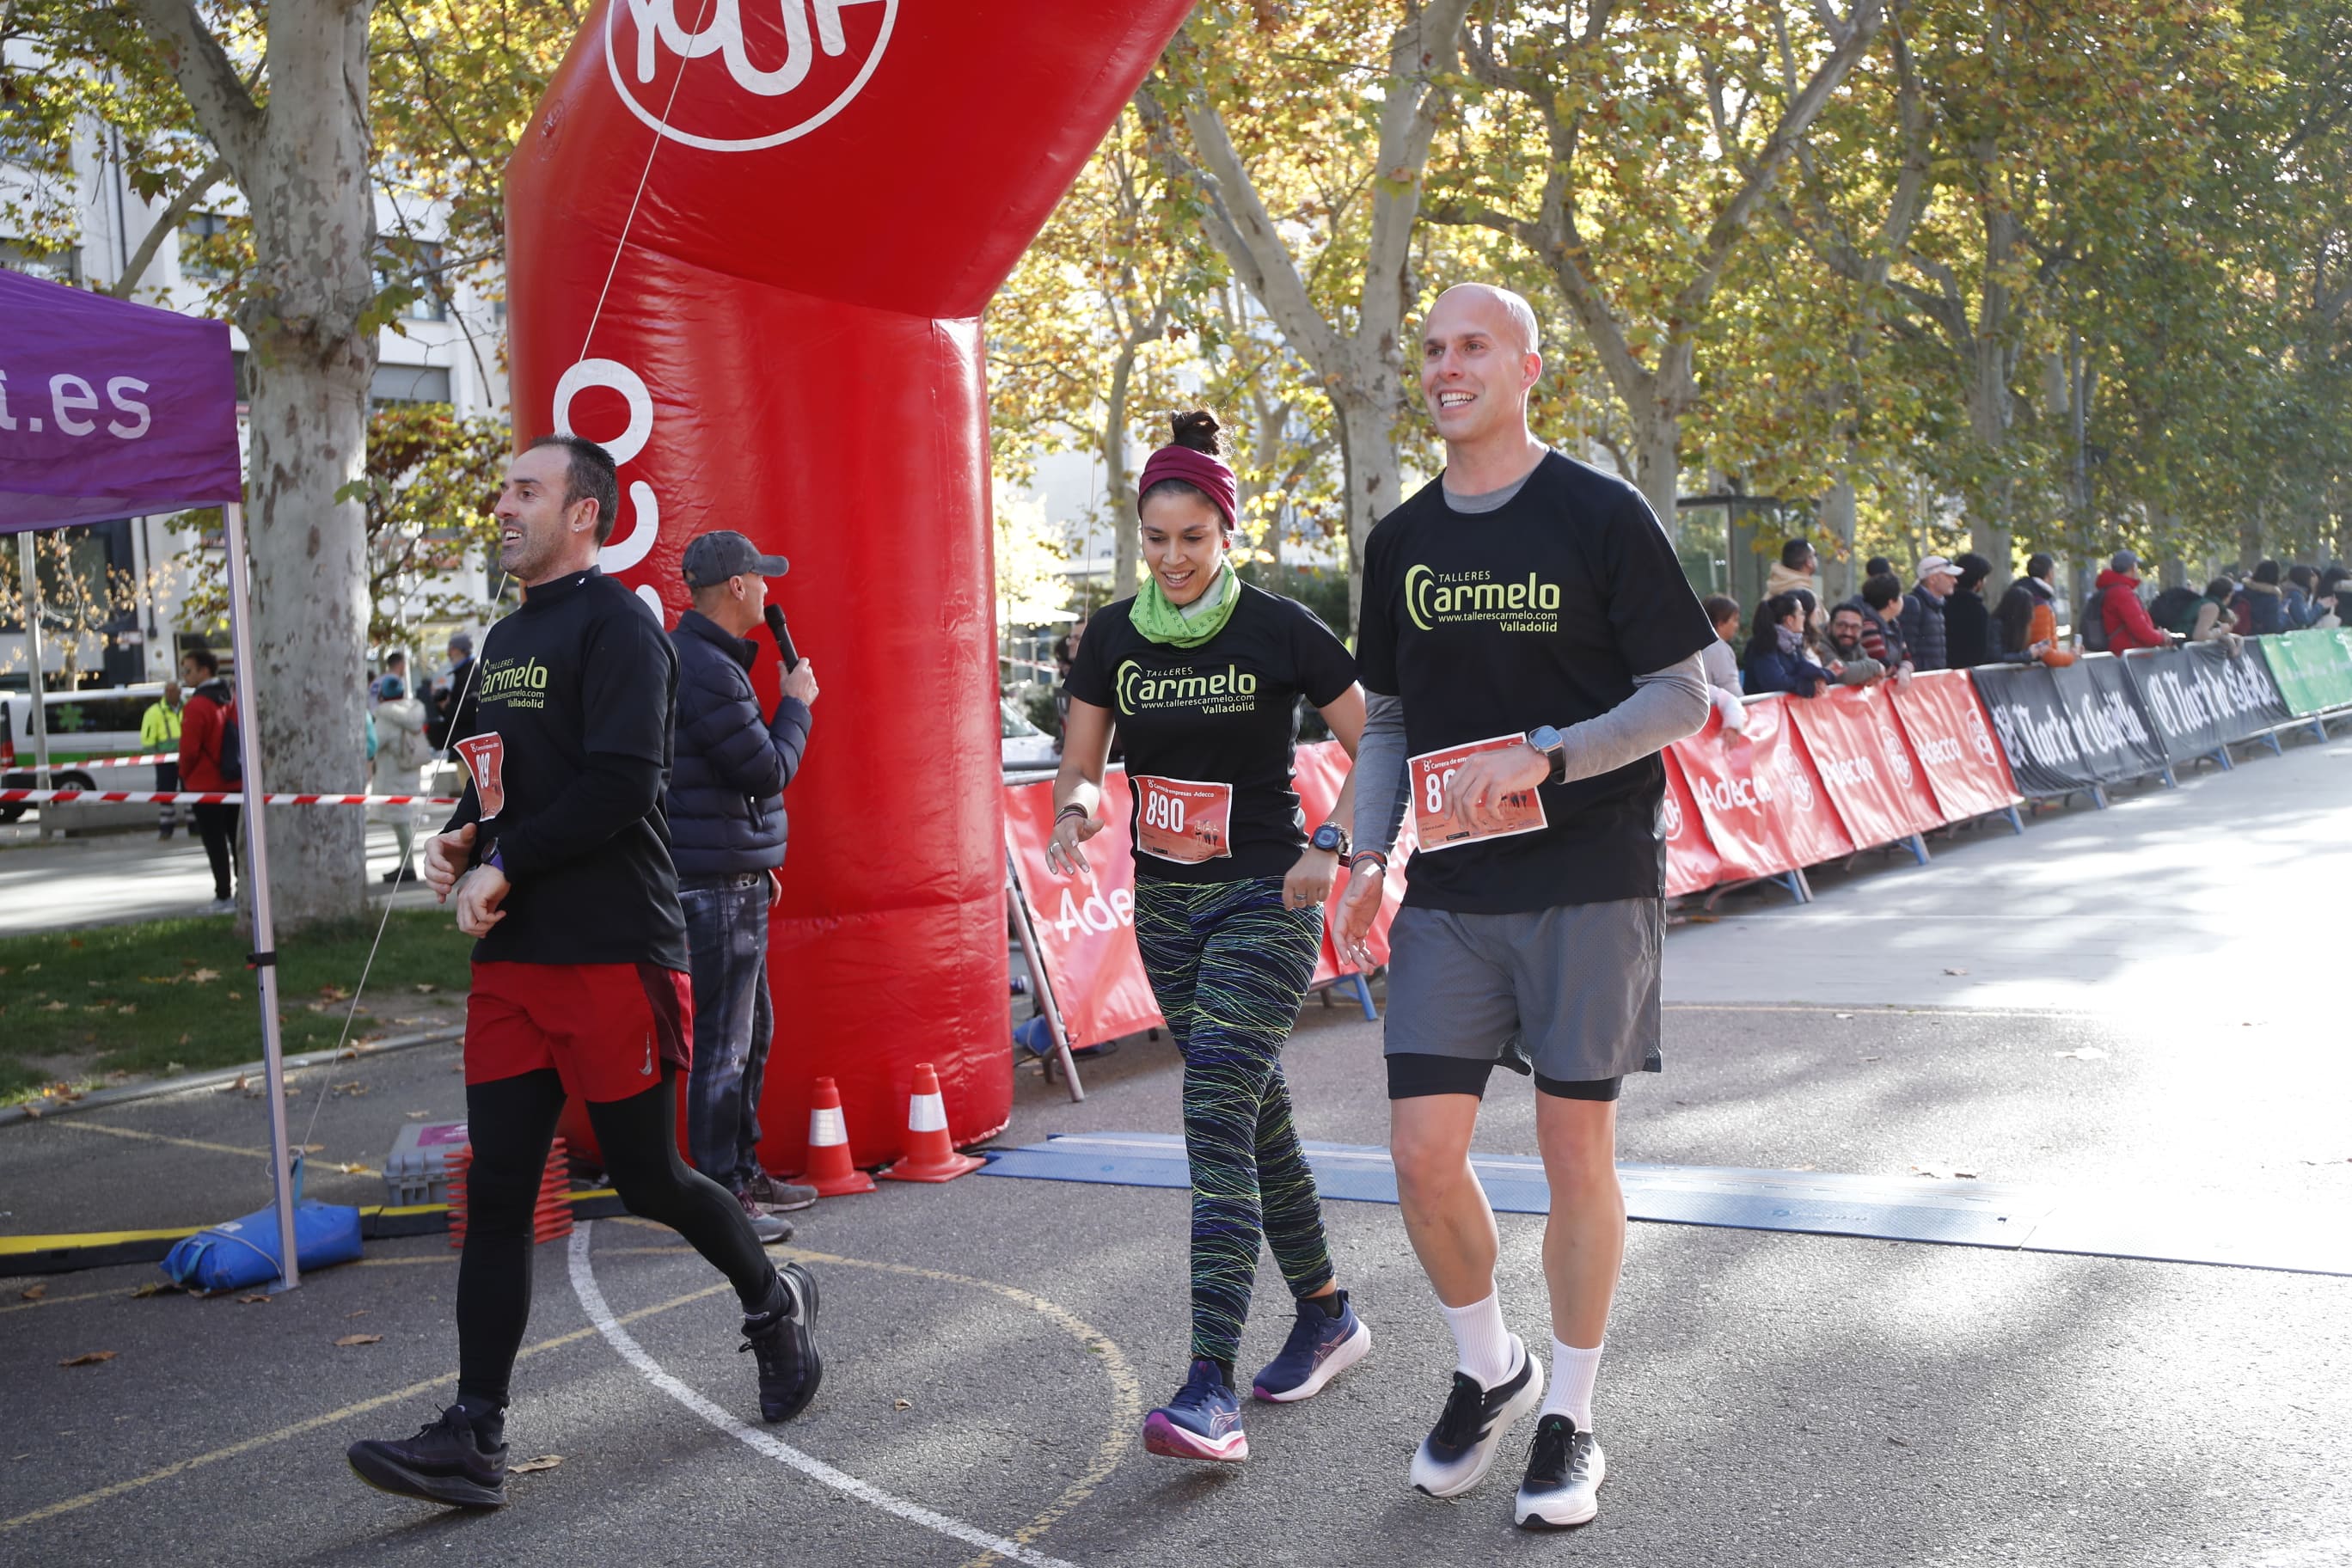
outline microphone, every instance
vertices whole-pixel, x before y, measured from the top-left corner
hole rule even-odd
[[[801,661],[789,634],[784,615],[780,606],[771,603],[765,608],[766,623],[776,643],[788,672],[796,668]]]

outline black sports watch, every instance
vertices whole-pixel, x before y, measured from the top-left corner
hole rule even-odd
[[[1548,759],[1549,765],[1549,782],[1554,784],[1564,783],[1567,763],[1564,737],[1555,727],[1547,724],[1538,726],[1526,732],[1524,739],[1527,744]]]
[[[1316,828],[1310,838],[1310,847],[1318,851],[1346,856],[1349,844],[1349,834],[1338,823],[1327,821]]]

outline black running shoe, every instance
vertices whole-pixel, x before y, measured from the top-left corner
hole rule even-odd
[[[506,1503],[506,1445],[502,1442],[488,1450],[479,1446],[476,1428],[459,1405],[453,1405],[410,1439],[400,1441],[367,1440],[352,1443],[346,1451],[351,1468],[362,1480],[382,1491],[454,1507],[494,1509]]]
[[[1515,1373],[1494,1388],[1486,1388],[1466,1373],[1456,1371],[1453,1388],[1438,1423],[1414,1456],[1410,1473],[1412,1484],[1430,1497],[1451,1498],[1476,1487],[1491,1467],[1508,1424],[1539,1404],[1543,1386],[1542,1373],[1516,1334],[1511,1341],[1518,1363]]]
[[[783,1265],[778,1271],[782,1304],[770,1312],[745,1316],[741,1350],[752,1351],[756,1358],[762,1419],[776,1424],[795,1417],[812,1401],[822,1381],[823,1363],[813,1337],[813,1327],[818,1306],[818,1290],[813,1277],[803,1266],[795,1262]]]
[[[1532,1530],[1569,1529],[1591,1521],[1598,1513],[1597,1489],[1606,1475],[1606,1460],[1591,1432],[1579,1430],[1570,1417],[1555,1412],[1540,1417],[1525,1475],[1516,1500],[1515,1519],[1519,1526]]]

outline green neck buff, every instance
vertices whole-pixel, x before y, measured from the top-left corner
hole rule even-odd
[[[1168,600],[1155,579],[1148,576],[1134,599],[1129,620],[1140,634],[1153,642],[1182,648],[1197,647],[1214,638],[1226,626],[1241,598],[1241,584],[1229,561],[1221,563],[1218,577],[1204,590],[1202,599],[1184,608],[1195,610],[1190,616]]]

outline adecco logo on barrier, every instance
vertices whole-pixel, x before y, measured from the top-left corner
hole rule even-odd
[[[1675,794],[1670,788],[1663,796],[1660,817],[1663,835],[1669,839],[1681,838],[1685,823],[1684,814]]]
[[[878,68],[895,25],[899,0],[611,0],[604,21],[607,71],[622,100],[640,121],[673,141],[713,152],[746,152],[778,146],[820,128],[853,101]],[[677,75],[661,68],[673,54],[681,59]],[[694,65],[716,54],[719,65]],[[720,83],[721,68],[733,91]]]
[[[1902,739],[1892,725],[1881,721],[1875,726],[1876,739],[1883,757],[1891,773],[1902,790],[1907,792],[1913,788],[1915,782],[1914,770]]]
[[[1795,752],[1793,740],[1784,738],[1773,763],[1789,791],[1796,810],[1809,816],[1814,809],[1816,799],[1812,779]]]

